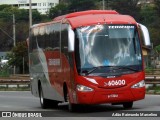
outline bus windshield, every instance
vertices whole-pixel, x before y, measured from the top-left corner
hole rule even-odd
[[[132,25],[111,25],[103,24],[105,25],[98,24],[100,25],[94,25],[90,26],[80,27],[76,29],[76,35],[75,50],[76,62],[78,71],[81,72],[88,70],[92,70],[94,68],[99,67],[104,68],[108,67],[110,69],[114,67],[122,67],[127,66],[131,68],[131,67],[137,70],[138,71],[142,70],[142,59],[140,43],[136,26]],[[94,73],[99,72],[106,72],[106,70],[94,70]],[[130,69],[126,69],[126,71],[132,70]]]

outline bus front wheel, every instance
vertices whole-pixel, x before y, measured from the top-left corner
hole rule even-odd
[[[67,103],[68,101],[68,109],[70,112],[74,112],[76,108],[75,109],[76,105],[70,102],[69,94],[67,90],[66,98]]]

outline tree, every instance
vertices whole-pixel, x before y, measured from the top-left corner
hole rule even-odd
[[[59,0],[60,3],[69,3],[71,1],[69,0]]]
[[[155,0],[155,4],[157,13],[160,17],[160,0]]]
[[[158,45],[160,45],[160,36],[159,38],[160,33],[160,29],[155,28],[153,27],[149,27],[150,37],[152,42],[154,46],[154,47]]]
[[[133,17],[138,21],[139,21],[140,6],[137,5],[137,4],[139,0],[110,0],[109,3],[109,7],[110,5],[111,9],[115,10],[120,13],[123,14],[131,15]]]
[[[58,6],[53,7],[50,9],[48,14],[51,19],[52,19],[60,15],[65,14],[67,13],[68,5],[64,3],[61,3],[57,5]]]
[[[60,4],[59,4],[56,6],[51,8],[48,14],[50,15],[48,16],[52,19],[55,17],[66,14],[73,12],[83,11],[86,10],[96,9],[98,8],[97,6],[97,2],[100,0],[78,0],[80,1],[74,0],[61,0]]]
[[[23,66],[25,69],[25,71],[28,72],[28,54],[27,45],[25,41],[17,43],[15,47],[12,48],[11,52],[7,54],[7,57],[9,61],[8,62],[9,65],[12,66],[17,66],[15,67],[20,69],[20,73],[24,72],[23,71]],[[23,65],[24,63],[24,66]]]
[[[0,37],[1,38],[0,43],[1,44],[0,51],[10,51],[13,46],[13,14],[15,15],[16,37],[16,42],[25,41],[29,34],[29,11],[24,9],[18,9],[17,7],[13,7],[8,5],[0,5]],[[33,24],[35,24],[41,22],[42,20],[41,14],[36,10],[34,10],[32,11],[33,19]],[[46,16],[45,19],[47,18]]]
[[[4,10],[4,9],[12,6],[9,5],[0,5],[0,11]]]
[[[160,54],[160,45],[157,45],[155,48],[156,53]]]
[[[159,38],[160,30],[160,17],[157,13],[156,9],[156,5],[149,4],[147,5],[142,6],[140,14],[141,18],[140,21],[141,19],[141,23],[145,25],[149,29],[150,35],[151,40],[154,46],[156,46],[160,44],[160,39],[159,41],[160,37]]]
[[[25,61],[25,71],[28,71],[27,60],[28,62],[27,53],[27,48],[25,42],[26,38],[28,38],[29,32],[29,11],[24,9],[19,9],[16,7],[15,7],[8,5],[0,5],[0,38],[1,38],[0,42],[1,48],[0,46],[0,51],[9,52],[8,57],[9,59],[9,64],[13,66],[15,65],[18,69],[19,68],[21,73],[22,73],[23,65],[23,57]],[[48,21],[48,17],[44,15],[41,15],[37,10],[33,10],[32,12],[33,20],[33,24],[36,24],[43,21],[42,20]],[[16,37],[16,47],[13,48],[13,14],[15,15]],[[12,51],[10,52],[8,51]]]
[[[13,44],[13,40],[12,35],[13,31],[12,33],[12,26],[11,28],[12,24],[13,23],[8,22],[0,21],[0,39],[1,37],[0,41],[0,45],[1,45],[0,49],[1,53],[3,51],[8,51],[12,48]]]
[[[70,3],[68,9],[69,7],[69,11],[73,12],[76,11],[80,11],[87,10],[96,9],[96,0],[92,1],[94,0],[78,0],[80,1],[74,0],[70,0]]]
[[[18,9],[17,7],[13,7],[9,5],[0,5],[0,19],[1,19],[3,18],[6,22],[6,20],[8,21],[12,21],[12,19],[8,19],[12,17],[9,17],[13,15],[13,13],[16,17],[15,16],[17,22],[22,21],[29,21],[29,11],[25,9]],[[36,10],[32,10],[33,18],[33,22],[40,22],[41,20],[41,14]]]

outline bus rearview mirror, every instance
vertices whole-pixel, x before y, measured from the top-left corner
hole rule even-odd
[[[68,32],[68,50],[69,52],[73,52],[74,50],[75,37],[75,33],[74,32],[69,25]]]
[[[143,26],[145,25],[139,24],[142,34],[144,42],[144,45],[147,46],[151,46],[150,38],[148,29],[146,28],[148,27]]]

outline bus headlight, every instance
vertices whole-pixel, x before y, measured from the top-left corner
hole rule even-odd
[[[83,85],[79,85],[79,83],[76,87],[77,90],[83,92],[92,92],[94,89],[91,88]]]
[[[143,80],[133,85],[131,88],[138,88],[145,87],[145,81]]]

